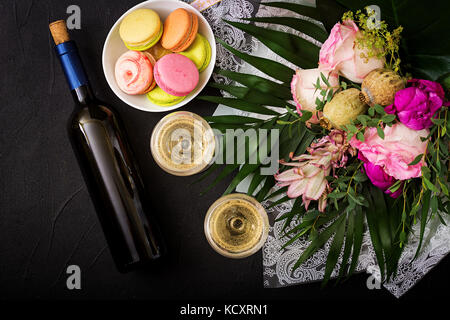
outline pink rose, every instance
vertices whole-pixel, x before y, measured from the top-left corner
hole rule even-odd
[[[355,23],[351,20],[347,20],[342,23],[336,23],[332,29],[328,38],[323,44],[320,50],[319,59],[319,64],[322,70],[335,70],[341,62],[352,59],[353,55],[353,48],[356,34],[359,30]]]
[[[395,96],[394,104],[386,107],[385,112],[392,114],[396,114],[399,120],[409,128],[416,130],[419,130],[431,127],[433,124],[431,120],[436,114],[439,109],[444,105],[445,95],[443,88],[439,83],[427,80],[412,79],[408,81],[411,86],[397,92]]]
[[[427,142],[419,138],[428,136],[429,131],[425,129],[418,131],[410,129],[400,122],[390,127],[387,126],[384,130],[385,137],[383,140],[378,136],[376,128],[367,128],[364,135],[364,143],[353,137],[349,144],[358,149],[361,154],[371,163],[381,167],[387,175],[399,180],[404,180],[421,176],[421,167],[426,165],[424,158],[416,165],[409,165],[417,156],[426,152]]]
[[[297,108],[297,112],[301,115],[301,110],[306,110],[314,113],[312,120],[313,123],[317,122],[315,98],[320,97],[320,90],[316,90],[314,86],[319,78],[322,90],[327,88],[326,84],[322,80],[320,74],[322,72],[324,76],[328,78],[329,84],[337,89],[339,85],[338,76],[336,73],[331,73],[327,71],[321,71],[317,69],[306,69],[302,70],[298,69],[293,77],[291,84],[291,91]]]
[[[355,23],[351,20],[345,20],[342,24],[338,23],[331,30],[330,35],[321,48],[319,58],[319,69],[331,71],[336,71],[348,79],[357,83],[361,83],[367,74],[373,70],[384,66],[385,60],[376,57],[372,57],[367,60],[361,57],[362,54],[367,55],[367,50],[357,48],[355,44],[356,37],[360,36],[359,30]]]

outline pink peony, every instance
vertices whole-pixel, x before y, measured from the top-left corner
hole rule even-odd
[[[393,198],[396,198],[400,196],[403,190],[400,188],[393,193],[388,189],[395,184],[397,180],[391,176],[387,175],[381,166],[375,165],[367,160],[360,151],[357,158],[364,162],[364,169],[366,174],[373,185],[381,189],[385,193],[389,195]]]
[[[384,66],[385,60],[376,57],[372,57],[367,60],[361,57],[362,53],[367,56],[367,50],[357,48],[355,44],[356,37],[360,36],[359,30],[355,23],[351,20],[347,20],[342,23],[336,23],[332,29],[329,37],[321,47],[319,58],[319,70],[336,71],[348,79],[357,83],[361,83],[367,74],[373,70]]]
[[[424,154],[426,151],[427,142],[420,139],[422,137],[428,137],[429,131],[425,129],[418,131],[410,129],[400,122],[390,127],[387,126],[384,130],[385,137],[383,140],[378,136],[376,128],[367,128],[364,137],[364,143],[354,137],[349,141],[353,147],[357,148],[362,155],[373,165],[380,166],[387,175],[399,180],[405,180],[421,176],[421,167],[427,164],[423,159],[416,165],[408,165],[420,154]]]
[[[412,85],[411,86],[397,92],[395,96],[394,104],[386,107],[385,112],[392,114],[396,114],[399,120],[409,128],[416,130],[419,130],[431,127],[433,124],[431,120],[436,114],[439,109],[444,105],[445,94],[443,88],[439,83],[427,80],[422,80],[414,79],[407,82]]]
[[[316,90],[314,86],[319,78],[322,89],[326,89],[328,87],[323,82],[320,75],[321,71],[318,69],[308,69],[302,70],[298,69],[293,77],[291,84],[291,91],[297,108],[297,112],[301,115],[301,110],[306,110],[313,113],[313,117],[310,121],[314,123],[318,122],[316,114],[316,98],[320,96],[320,90]],[[323,75],[328,78],[329,84],[337,89],[339,85],[338,76],[336,73],[331,73],[327,71],[322,71]]]

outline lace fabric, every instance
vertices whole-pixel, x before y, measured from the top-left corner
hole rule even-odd
[[[282,236],[283,221],[275,222],[277,218],[292,209],[292,201],[267,209],[271,226],[268,239],[263,248],[263,266],[264,286],[268,288],[287,286],[321,280],[324,274],[327,255],[331,240],[297,269],[293,272],[293,267],[298,258],[308,245],[308,241],[302,238],[282,249],[283,244],[287,241]],[[202,12],[210,24],[216,36],[237,50],[277,61],[295,69],[296,67],[273,52],[258,41],[226,23],[222,20],[240,21],[250,17],[291,16],[314,21],[309,18],[299,15],[287,10],[265,6],[261,6],[259,1],[253,0],[223,0]],[[440,223],[437,217],[427,225],[424,242],[425,244],[417,258],[413,260],[418,243],[419,223],[413,227],[413,234],[401,257],[397,276],[388,282],[383,286],[398,298],[411,288],[443,258],[450,252],[450,228]],[[216,66],[223,69],[265,76],[260,71],[236,57],[218,44]],[[363,238],[363,243],[357,267],[357,272],[366,272],[379,277],[379,273],[373,248],[371,244],[369,233],[366,231]],[[235,114],[249,116],[259,116],[239,111],[220,104],[213,115]],[[314,40],[303,34],[284,26],[263,24],[274,29],[293,33],[314,42]],[[238,192],[246,192],[251,177],[247,177],[237,188]],[[217,83],[232,83],[225,77],[216,74],[212,76]],[[292,2],[313,5],[313,1],[309,0],[284,0],[284,2]],[[340,262],[332,274],[336,277]],[[448,215],[443,214],[443,218],[450,224]],[[296,225],[300,221],[292,221],[290,228]],[[266,202],[262,204],[267,208],[271,202]]]

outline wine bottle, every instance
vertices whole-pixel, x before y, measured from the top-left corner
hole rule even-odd
[[[162,240],[157,227],[152,217],[146,214],[151,210],[146,200],[143,183],[126,137],[122,124],[113,109],[98,101],[93,94],[75,44],[69,37],[66,26],[65,21],[59,20],[50,24],[50,29],[55,42],[55,51],[60,61],[74,99],[76,106],[68,122],[68,134],[95,207],[111,253],[119,272],[128,272],[136,267],[157,259],[163,254]]]

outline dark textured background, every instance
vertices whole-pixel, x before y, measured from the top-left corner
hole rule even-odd
[[[1,26],[0,31],[0,129],[0,299],[32,298],[95,299],[115,298],[164,299],[302,299],[360,299],[365,298],[395,300],[385,289],[369,291],[365,284],[367,274],[358,275],[337,287],[330,286],[322,291],[318,283],[278,289],[263,289],[261,252],[244,260],[229,260],[215,253],[206,242],[203,232],[203,218],[208,207],[224,190],[225,184],[220,185],[203,197],[198,195],[207,182],[189,186],[195,178],[181,178],[168,175],[157,167],[149,153],[149,135],[154,125],[164,114],[141,112],[125,105],[109,89],[103,75],[101,64],[102,45],[109,29],[121,14],[139,1],[84,0],[68,1],[52,0],[21,1],[1,0],[0,5]],[[168,244],[169,253],[166,260],[143,271],[123,275],[116,271],[68,140],[65,125],[73,106],[72,99],[54,52],[47,22],[67,17],[66,8],[72,4],[80,5],[82,12],[82,29],[72,32],[72,37],[77,41],[96,95],[116,107],[124,122],[157,215]],[[448,257],[402,299],[440,299],[450,283],[449,276],[450,258]],[[82,272],[82,290],[66,290],[66,267],[70,264],[80,265]],[[204,116],[212,114],[216,106],[194,100],[184,108]]]

